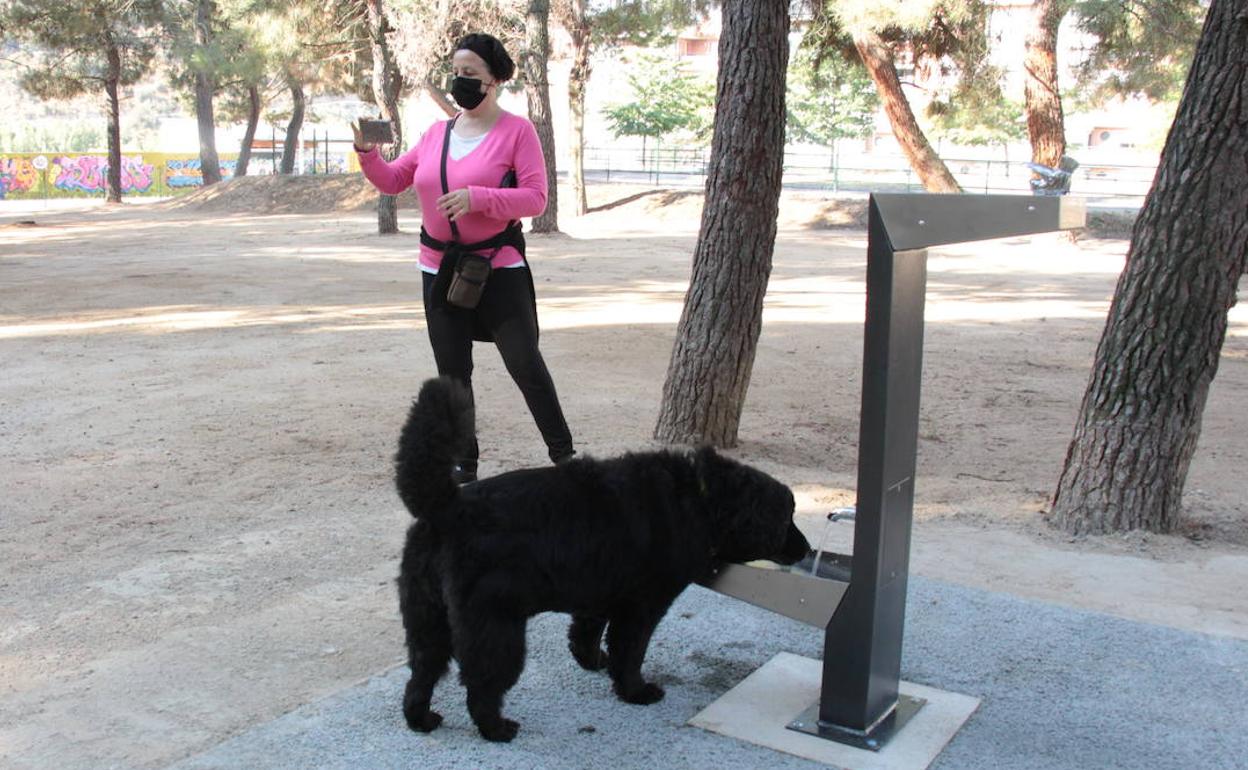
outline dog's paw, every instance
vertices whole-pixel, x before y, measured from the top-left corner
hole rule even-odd
[[[608,656],[606,652],[597,646],[589,647],[583,647],[573,643],[569,643],[569,649],[577,663],[584,669],[590,671],[601,671],[607,666]]]
[[[438,713],[432,710],[424,709],[418,712],[405,709],[405,718],[410,729],[414,731],[425,733],[431,732],[439,727],[443,721],[443,717]]]
[[[499,719],[486,725],[478,724],[478,728],[481,735],[487,740],[493,742],[509,742],[513,740],[519,729],[519,724],[512,720],[504,718]]]
[[[651,683],[647,683],[628,692],[622,692],[616,687],[617,693],[621,700],[631,704],[642,705],[649,705],[657,702],[663,699],[665,695],[665,691],[660,687]]]

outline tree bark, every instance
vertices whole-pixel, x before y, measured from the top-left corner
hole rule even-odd
[[[877,89],[894,134],[903,152],[927,191],[939,193],[957,193],[962,191],[956,180],[930,144],[918,123],[903,90],[897,73],[891,47],[875,32],[863,32],[854,34],[854,44]]]
[[[763,302],[771,269],[783,164],[785,125],[785,79],[788,56],[789,6],[787,0],[727,0],[723,5],[723,27],[719,50],[718,96],[704,206],[690,282],[666,378],[655,438],[664,442],[734,447],[761,327]]]
[[[200,147],[199,154],[202,180],[204,186],[216,184],[222,179],[218,154],[215,143],[215,124],[213,102],[215,87],[215,79],[209,69],[209,57],[205,56],[195,69],[195,106]],[[211,22],[215,11],[213,0],[196,0],[195,44],[202,52],[206,52],[212,40]]]
[[[1063,108],[1058,83],[1058,73],[1056,49],[1059,25],[1066,9],[1066,0],[1035,0],[1032,10],[1031,21],[1025,43],[1024,73],[1025,77],[1025,106],[1028,130],[1032,151],[1031,162],[1057,169],[1065,152],[1064,121]]]
[[[570,0],[568,4],[569,17],[565,25],[570,35],[574,50],[572,66],[569,75],[568,90],[569,94],[571,185],[576,216],[584,216],[588,210],[584,173],[584,125],[586,86],[591,73],[590,49],[591,45],[591,32],[586,9],[586,0]]]
[[[1182,523],[1181,499],[1188,469],[1200,432],[1202,412],[1216,371],[1239,281],[1248,263],[1248,64],[1248,14],[1238,0],[1212,0],[1175,121],[1164,147],[1155,181],[1135,225],[1125,268],[1118,284],[1052,506],[1051,522],[1073,534],[1145,529],[1169,533]]]
[[[121,52],[109,35],[106,39],[106,55],[108,66],[105,78],[105,88],[108,113],[107,130],[108,154],[108,167],[106,177],[106,202],[111,203],[122,203],[122,164],[120,130],[119,87],[121,76]]]
[[[532,232],[539,233],[558,232],[558,210],[554,136],[549,95],[548,68],[549,49],[548,28],[550,0],[530,0],[526,18],[527,53],[524,58],[525,74],[525,85],[529,117],[539,138],[546,166],[548,191],[546,211],[532,219]]]
[[[247,124],[235,168],[234,177],[240,177],[247,176],[250,159],[255,136],[257,130],[261,104],[258,86],[253,84],[248,86],[248,94],[249,100]]]
[[[445,93],[431,81],[431,76],[426,76],[423,87],[426,93],[448,117],[453,117],[458,111],[455,105],[447,98]]]
[[[382,156],[391,161],[398,157],[403,148],[399,96],[402,83],[399,71],[387,38],[392,30],[382,8],[382,0],[365,0],[373,62],[372,80],[374,99],[379,106],[385,119],[391,120],[395,142],[379,147]],[[393,234],[398,232],[398,196],[379,194],[377,210],[379,234]]]
[[[459,108],[447,95],[445,88],[445,76],[441,74],[435,51],[437,46],[432,43],[426,54],[426,58],[422,60],[425,73],[422,80],[424,90],[437,105],[449,118],[459,113]],[[452,0],[436,0],[436,9],[433,16],[432,24],[436,37],[448,40],[456,36],[452,28]],[[439,73],[440,82],[434,82],[435,73]],[[423,67],[416,67],[418,72]]]
[[[291,94],[293,107],[291,117],[286,132],[282,157],[279,170],[282,175],[294,174],[297,146],[304,116],[305,108],[305,97],[302,85],[292,76],[287,79]]]

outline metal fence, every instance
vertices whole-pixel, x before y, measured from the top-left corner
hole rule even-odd
[[[924,188],[903,156],[824,151],[794,150],[785,154],[783,183],[786,188],[836,192],[919,192]],[[103,197],[108,158],[98,153],[44,153],[0,154],[0,198]],[[700,187],[705,184],[710,148],[659,147],[642,150],[637,148],[587,147],[584,156],[586,178],[593,181]],[[123,153],[123,191],[124,195],[165,196],[191,192],[202,185],[198,158],[195,154]],[[1087,163],[1076,168],[1071,191],[1075,195],[1122,201],[1144,198],[1151,186],[1156,166]],[[1030,174],[1025,160],[945,158],[943,159],[963,189],[969,192],[996,193],[1027,193]],[[295,169],[296,174],[345,173],[359,170],[350,139],[332,139],[314,132],[300,144]],[[276,135],[267,142],[259,141],[253,148],[249,171],[253,175],[277,174],[282,146]],[[237,153],[220,153],[223,177],[231,178]]]
[[[785,154],[783,183],[786,188],[828,191],[921,192],[922,184],[902,155],[852,155],[847,153],[791,151]],[[585,171],[588,178],[596,180],[679,186],[702,186],[705,182],[710,154],[709,148],[682,148],[660,147],[651,149],[588,147],[585,151]],[[1144,197],[1151,186],[1156,170],[1156,166],[1105,164],[1081,165],[1075,172],[1071,193],[1088,196],[1129,199]],[[1000,193],[1029,192],[1030,171],[1025,166],[1026,160],[942,158],[964,190],[969,192]]]

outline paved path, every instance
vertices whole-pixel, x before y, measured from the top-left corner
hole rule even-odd
[[[937,770],[1109,770],[1180,770],[1248,768],[1248,642],[1185,632],[912,577],[903,676],[910,681],[983,698],[982,706],[932,766]],[[407,668],[399,667],[249,731],[205,753],[173,766],[179,770],[211,768],[296,768],[593,768],[665,770],[669,768],[812,768],[821,766],[685,726],[691,716],[781,650],[818,658],[822,644],[821,632],[696,587],[684,593],[657,633],[644,671],[668,690],[664,702],[647,708],[625,705],[612,698],[606,677],[579,670],[565,651],[566,618],[547,614],[530,623],[528,667],[508,699],[506,713],[523,724],[517,740],[509,745],[490,744],[477,737],[463,705],[463,690],[453,678],[445,679],[434,701],[447,720],[441,729],[425,737],[407,731],[399,709]]]

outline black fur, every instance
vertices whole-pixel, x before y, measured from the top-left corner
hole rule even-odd
[[[810,546],[792,522],[794,499],[788,488],[768,475],[703,448],[695,453],[659,452],[629,454],[611,460],[578,459],[559,466],[510,472],[458,488],[450,480],[452,456],[474,434],[468,393],[447,378],[426,381],[403,429],[396,461],[396,481],[402,499],[416,520],[408,532],[398,585],[412,674],[404,696],[404,714],[411,729],[428,732],[441,724],[441,716],[429,709],[433,689],[453,656],[458,660],[470,715],[485,739],[511,741],[519,726],[501,715],[503,697],[518,679],[524,665],[526,621],[544,610],[570,613],[569,646],[579,665],[592,670],[607,668],[618,697],[629,703],[648,704],[663,698],[663,689],[642,679],[641,666],[653,631],[679,593],[719,562],[767,558],[791,564],[807,554]],[[607,652],[599,647],[605,629]]]

